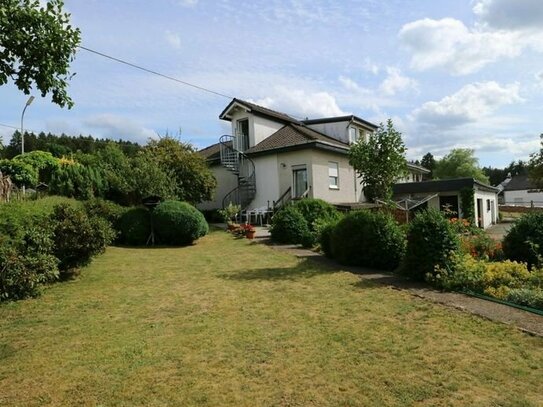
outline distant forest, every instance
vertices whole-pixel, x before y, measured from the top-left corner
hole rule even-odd
[[[126,156],[131,157],[135,155],[142,147],[137,143],[123,140],[101,139],[81,135],[77,136],[69,136],[64,134],[56,135],[42,132],[37,134],[30,132],[25,132],[24,140],[25,146],[25,152],[29,152],[39,150],[49,152],[56,157],[69,156],[75,153],[93,154],[111,143],[117,144]],[[21,132],[15,131],[8,145],[4,146],[0,151],[0,158],[11,159],[21,153]]]

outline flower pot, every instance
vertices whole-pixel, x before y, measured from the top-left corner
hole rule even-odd
[[[246,230],[246,235],[247,239],[254,239],[256,232],[255,230],[248,230],[247,232]]]

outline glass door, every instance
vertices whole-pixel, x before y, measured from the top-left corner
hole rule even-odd
[[[250,147],[249,144],[249,123],[248,119],[244,119],[242,120],[238,120],[237,123],[237,135],[239,138],[238,145],[240,149],[240,151],[244,151],[248,149]]]
[[[294,195],[295,198],[299,198],[305,193],[308,188],[307,175],[307,168],[297,169],[293,170]]]

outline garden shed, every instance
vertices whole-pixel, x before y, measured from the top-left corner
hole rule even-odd
[[[444,211],[452,211],[451,215],[461,218],[473,218],[477,226],[485,229],[498,221],[498,189],[471,178],[456,178],[458,179],[434,180],[421,182],[401,183],[393,185],[393,194],[394,200],[398,201],[407,199],[412,200],[426,201],[419,208],[432,208]]]

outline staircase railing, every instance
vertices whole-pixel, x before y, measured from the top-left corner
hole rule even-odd
[[[235,148],[236,137],[228,135],[224,135],[220,137],[220,152],[221,164],[230,171],[237,175],[238,181],[238,185],[224,196],[222,203],[223,209],[231,203],[240,206],[241,210],[245,210],[252,201],[256,195],[256,187],[255,166],[253,161],[242,152]]]
[[[291,192],[292,188],[290,186],[279,198],[279,199],[273,202],[273,208],[274,212],[288,203],[292,198]]]

